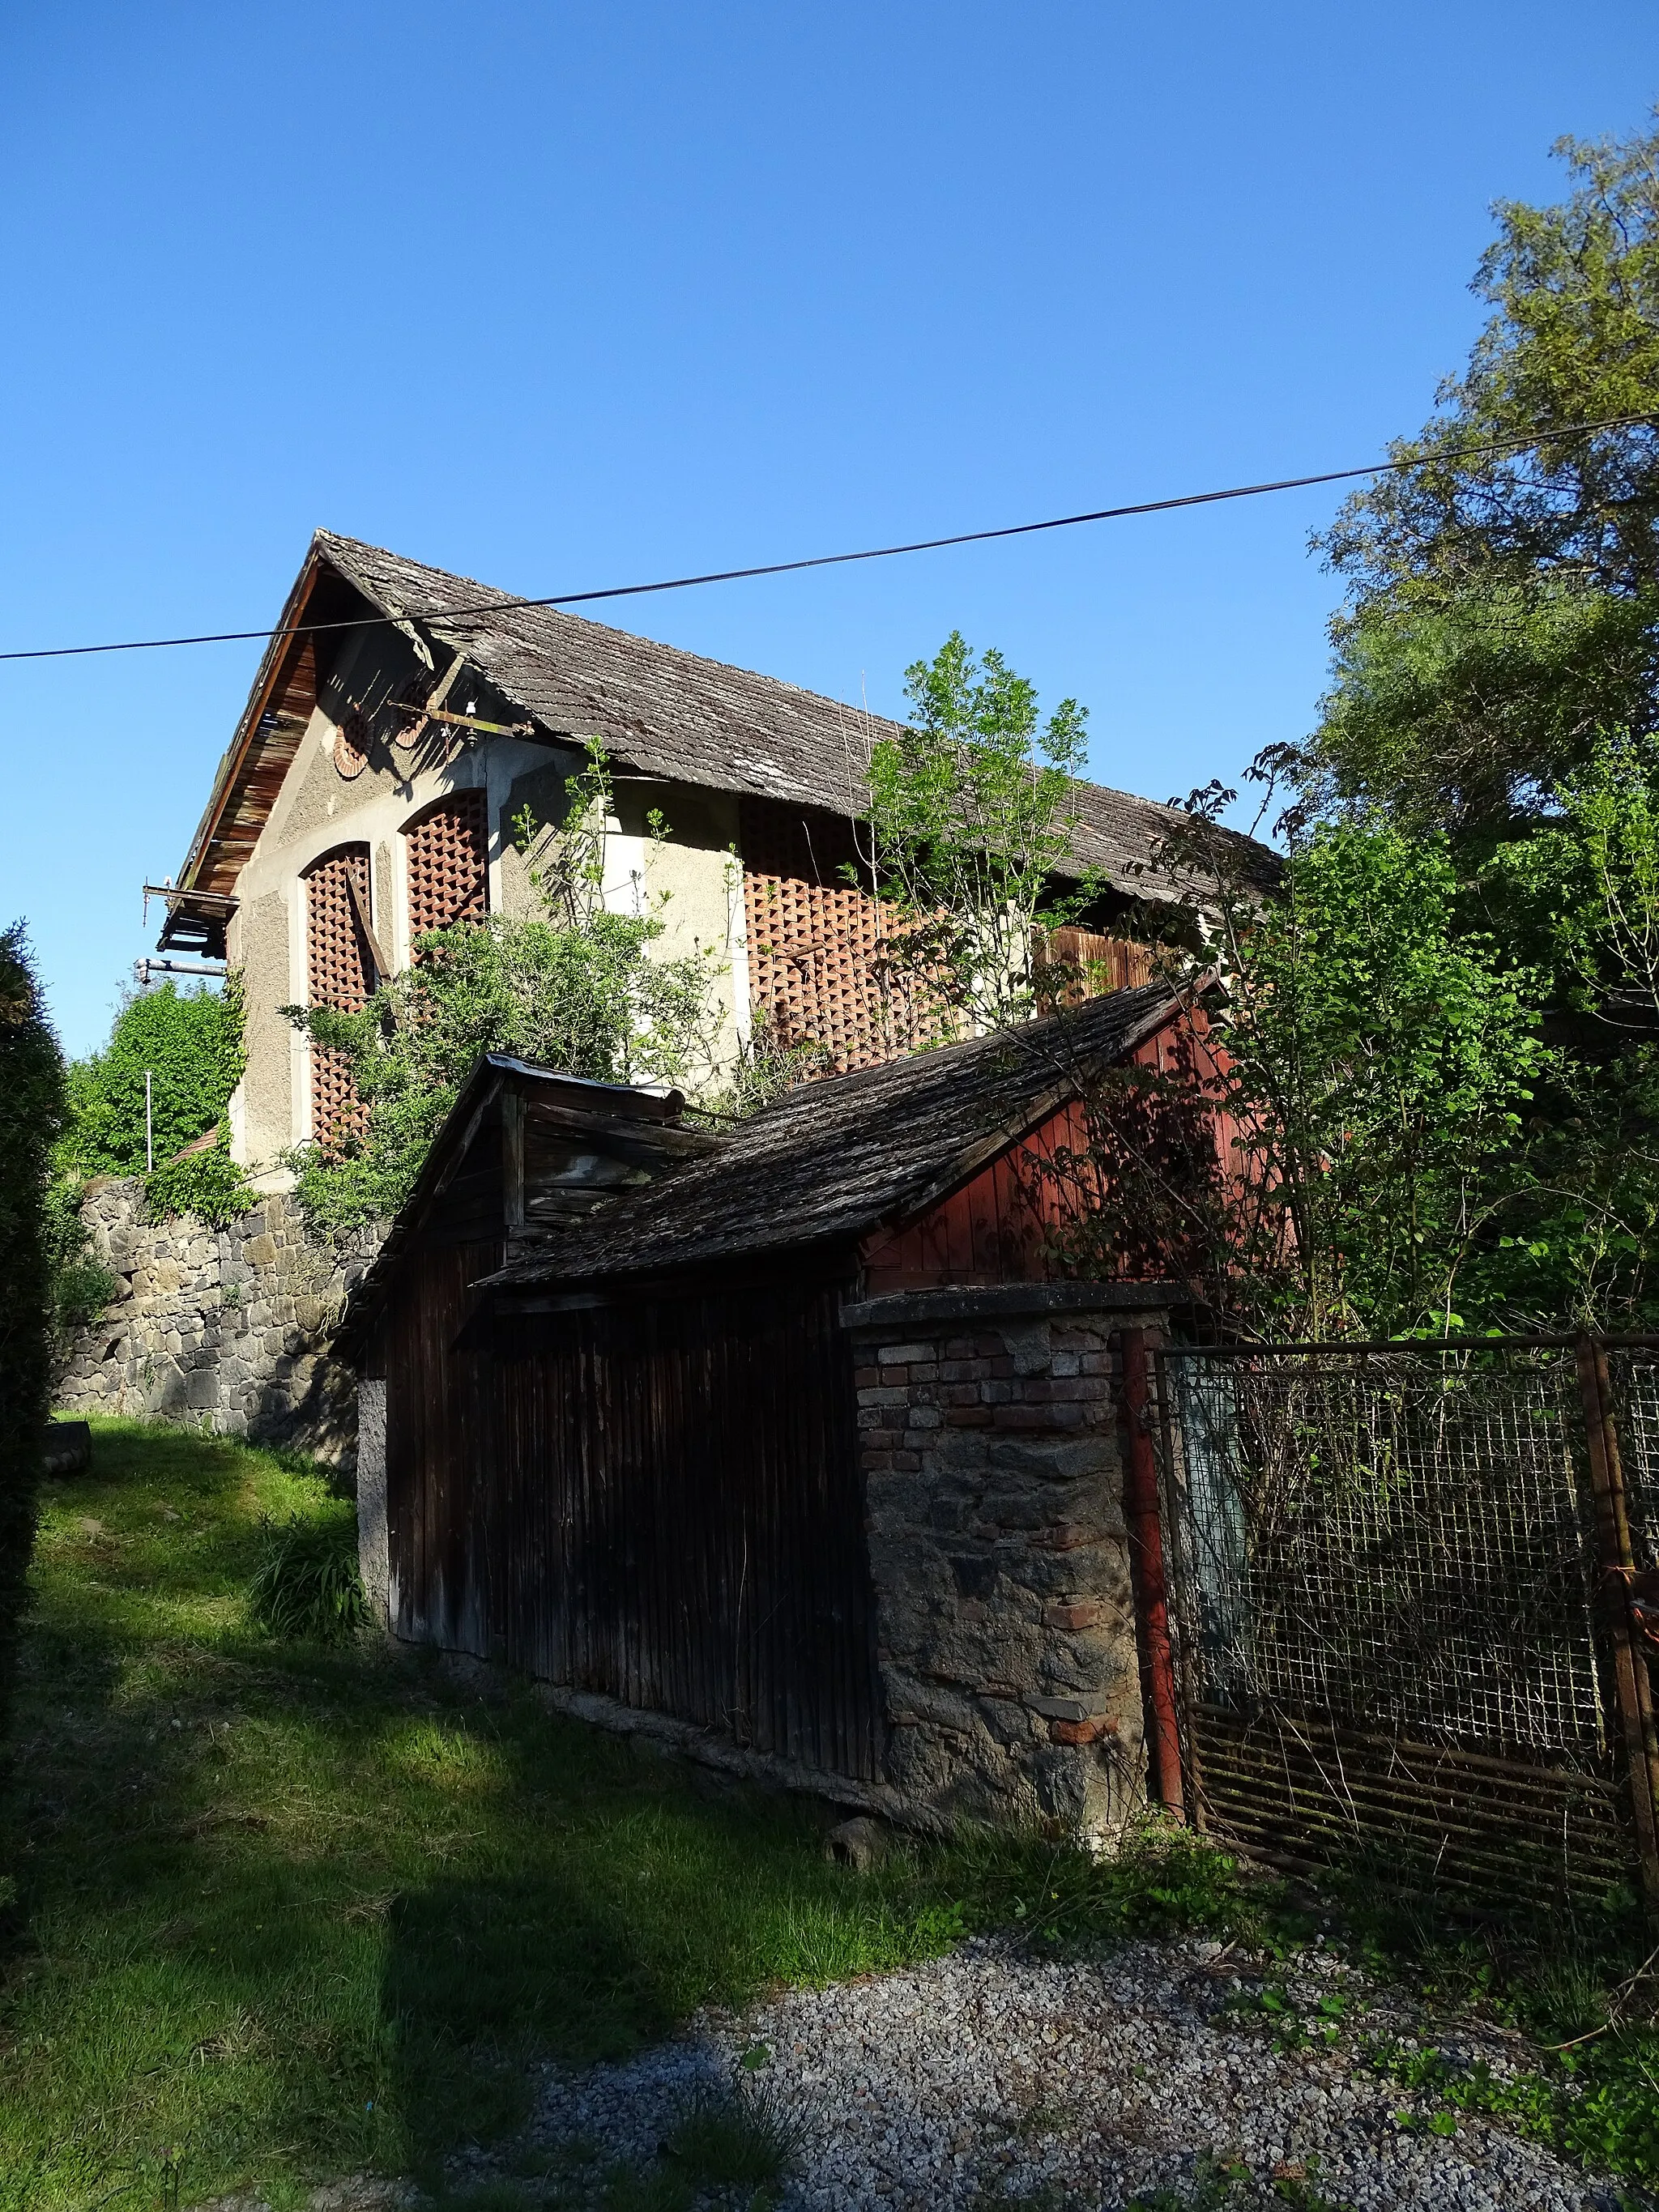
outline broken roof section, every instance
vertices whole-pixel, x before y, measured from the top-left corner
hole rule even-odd
[[[282,634],[272,639],[179,883],[182,889],[228,894],[269,816],[315,700],[319,666],[329,656],[329,635],[303,629],[305,624],[348,622],[368,610],[464,659],[552,743],[599,738],[617,769],[637,775],[851,815],[864,804],[862,765],[872,741],[897,734],[897,725],[779,680],[738,669],[556,609],[520,605],[509,594],[361,542],[319,530],[283,614]],[[1076,861],[1123,896],[1170,902],[1177,887],[1148,866],[1160,842],[1186,818],[1175,810],[1093,784],[1079,784]],[[1237,842],[1246,879],[1270,882],[1277,864],[1267,849],[1240,836]]]
[[[939,1200],[1076,1095],[1087,1071],[1121,1061],[1173,1019],[1183,996],[1164,983],[1155,983],[1111,994],[1066,1015],[800,1086],[720,1135],[704,1158],[690,1159],[659,1181],[612,1200],[488,1280],[494,1288],[649,1276],[782,1251],[849,1243],[880,1226],[910,1219]]]

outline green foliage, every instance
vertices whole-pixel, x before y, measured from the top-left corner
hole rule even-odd
[[[879,897],[892,918],[884,974],[893,1041],[900,1048],[1025,1019],[1036,1007],[1034,933],[1039,917],[1050,925],[1077,919],[1097,891],[1092,880],[1076,881],[1077,779],[1086,766],[1086,711],[1066,699],[1040,725],[1036,690],[992,649],[979,659],[954,631],[932,662],[917,661],[906,672],[913,721],[899,737],[880,740],[871,748],[864,833],[868,852],[848,879]]]
[[[64,1115],[63,1067],[56,1038],[49,1027],[25,932],[20,922],[0,934],[0,1780],[4,1780],[16,1643],[34,1532],[42,1431],[48,1413],[50,1268],[45,1210],[49,1152]]]
[[[1204,818],[1233,794],[1196,794],[1191,827],[1173,841],[1168,863],[1216,885],[1217,936],[1209,951],[1228,979],[1211,1012],[1225,1054],[1194,1051],[1194,1066],[1231,1135],[1226,1171],[1210,1187],[1211,1219],[1193,1231],[1214,1302],[1265,1337],[1437,1333],[1497,1322],[1525,1287],[1523,1265],[1493,1266],[1500,1250],[1522,1263],[1539,1200],[1539,1176],[1526,1146],[1540,1085],[1558,1077],[1560,1056],[1540,1035],[1544,977],[1465,918],[1463,886],[1444,838],[1407,831],[1378,811],[1317,825],[1296,839],[1277,894],[1266,902],[1226,878],[1226,848],[1207,836]]]
[[[1265,1286],[1288,1273],[1296,1291],[1295,1326],[1321,1335],[1353,1326],[1370,1335],[1452,1327],[1468,1255],[1492,1237],[1513,1185],[1512,1154],[1548,1054],[1538,1034],[1539,977],[1510,963],[1489,937],[1458,925],[1458,879],[1443,839],[1406,835],[1387,820],[1372,818],[1320,827],[1291,860],[1283,890],[1245,939],[1226,1036],[1231,1063],[1225,1086],[1249,1181],[1261,1197],[1253,1261]]]
[[[318,1048],[338,1054],[349,1064],[367,1119],[362,1133],[335,1133],[290,1154],[299,1200],[313,1231],[330,1231],[392,1215],[408,1194],[467,1073],[483,1052],[497,1051],[597,1081],[672,1081],[707,1075],[717,960],[706,951],[666,959],[652,950],[665,929],[659,906],[630,915],[609,911],[603,900],[604,822],[611,803],[603,754],[594,747],[584,774],[569,781],[565,823],[544,830],[526,815],[517,827],[542,911],[428,933],[416,940],[414,965],[381,987],[359,1012],[343,1013],[322,1006],[283,1009]]]
[[[251,1617],[276,1638],[334,1643],[348,1639],[369,1620],[368,1608],[359,1573],[356,1516],[348,1504],[333,1502],[310,1516],[293,1515],[283,1523],[266,1519],[261,1525],[261,1557],[248,1585]]]
[[[895,1968],[933,1950],[945,1926],[1035,1928],[1039,1944],[1183,1924],[1249,1925],[1217,1857],[1182,1845],[1105,1863],[1033,1837],[965,1837],[956,1845],[897,1847],[869,1875],[825,1863],[821,1820],[795,1800],[722,1782],[694,1788],[678,1762],[643,1762],[605,1735],[549,1714],[528,1686],[468,1683],[383,1639],[283,1642],[257,1628],[246,1598],[272,1525],[340,1514],[321,1475],[231,1442],[155,1425],[99,1422],[94,1473],[47,1486],[21,1687],[21,1724],[40,1749],[19,1780],[25,1944],[0,1993],[0,2205],[15,2177],[28,2212],[70,2212],[173,2164],[184,2203],[239,2191],[273,2203],[302,2202],[312,2183],[366,2172],[438,2179],[445,2154],[519,2125],[544,2063],[617,2058],[667,2033],[703,2003],[738,2007],[777,1984],[816,1984]]]
[[[233,973],[222,993],[179,989],[171,981],[125,1000],[104,1050],[69,1067],[70,1120],[55,1154],[56,1170],[66,1188],[64,1204],[78,1203],[78,1185],[94,1176],[145,1177],[149,1206],[157,1217],[188,1213],[222,1226],[254,1203],[254,1194],[228,1156],[228,1106],[245,1066],[242,981]],[[145,1072],[150,1072],[151,1127],[155,1170],[147,1174]],[[185,1152],[211,1130],[215,1140],[203,1151]]]
[[[1559,205],[1498,204],[1497,233],[1472,287],[1493,311],[1463,374],[1442,386],[1440,413],[1419,437],[1391,450],[1419,463],[1352,496],[1322,544],[1331,563],[1351,583],[1351,605],[1335,625],[1336,681],[1305,768],[1321,802],[1376,801],[1478,842],[1548,808],[1560,783],[1581,768],[1601,726],[1651,732],[1659,694],[1659,134],[1649,130],[1622,142],[1559,142],[1574,186]],[[1573,424],[1635,415],[1647,419],[1589,435],[1554,435]],[[1468,448],[1542,436],[1544,443],[1476,455]]]
[[[119,1291],[119,1278],[91,1255],[91,1235],[81,1212],[85,1186],[79,1175],[58,1173],[49,1177],[44,1199],[43,1231],[49,1271],[51,1310],[57,1329],[62,1335],[72,1335],[94,1321]]]

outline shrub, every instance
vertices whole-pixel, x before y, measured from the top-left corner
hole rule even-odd
[[[57,1042],[47,1023],[23,927],[18,923],[0,936],[0,1744],[5,1739],[18,1624],[33,1543],[42,1435],[49,1403],[51,1274],[45,1216],[49,1151],[61,1125],[64,1109],[63,1068]]]
[[[245,1066],[240,975],[232,973],[222,993],[179,989],[171,982],[128,999],[118,1014],[106,1048],[69,1068],[70,1124],[56,1149],[55,1165],[66,1180],[100,1176],[144,1176],[151,1210],[158,1217],[188,1212],[221,1227],[254,1202],[254,1194],[228,1155],[228,1106]],[[151,1074],[151,1128],[155,1170],[148,1170],[145,1073]],[[214,1140],[203,1150],[188,1150],[210,1132]]]
[[[356,1515],[343,1505],[316,1519],[294,1515],[285,1522],[261,1522],[261,1557],[249,1588],[249,1607],[253,1620],[271,1634],[286,1640],[347,1641],[371,1617],[359,1574]]]

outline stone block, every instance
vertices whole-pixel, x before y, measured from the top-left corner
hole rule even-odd
[[[251,1267],[264,1268],[273,1266],[276,1259],[276,1247],[274,1240],[268,1235],[259,1235],[249,1238],[243,1246],[242,1257]]]

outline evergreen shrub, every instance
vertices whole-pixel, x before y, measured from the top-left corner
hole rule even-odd
[[[43,1431],[49,1406],[52,1291],[45,1214],[50,1151],[64,1115],[64,1074],[58,1042],[47,1022],[24,929],[20,922],[0,935],[0,1747],[7,1737],[18,1630],[33,1536]]]

